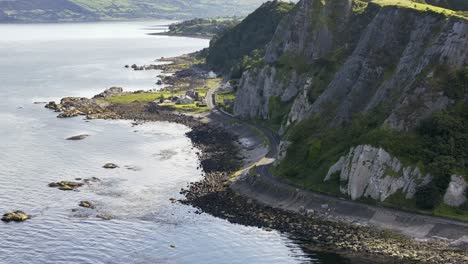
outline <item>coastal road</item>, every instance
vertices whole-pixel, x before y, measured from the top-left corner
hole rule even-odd
[[[340,218],[352,219],[354,221],[365,222],[385,228],[388,228],[399,231],[409,236],[419,238],[437,236],[453,239],[457,239],[464,236],[468,238],[468,223],[450,219],[403,211],[386,207],[367,204],[311,191],[305,190],[298,190],[297,186],[291,185],[272,175],[271,171],[271,167],[278,156],[280,142],[280,138],[278,134],[266,127],[249,121],[239,119],[233,115],[223,110],[216,104],[215,95],[220,86],[216,86],[208,91],[206,95],[207,104],[211,111],[226,121],[234,121],[241,122],[262,133],[268,141],[269,145],[268,153],[255,164],[255,170],[259,177],[254,177],[257,182],[249,185],[257,184],[262,185],[260,189],[268,185],[277,187],[273,196],[280,197],[278,196],[289,197],[285,200],[279,200],[271,199],[271,193],[267,193],[261,194],[261,190],[256,189],[251,186],[245,186],[250,195],[260,199],[264,203],[274,206],[283,206],[284,209],[293,210],[303,207],[305,200],[308,208],[313,208],[317,211],[321,211],[326,203],[326,214],[333,214]],[[298,195],[299,191],[302,201],[295,201],[288,194]]]
[[[206,93],[206,101],[207,105],[211,110],[211,111],[215,113],[219,113],[224,118],[228,120],[234,120],[242,122],[254,128],[262,133],[266,138],[268,140],[269,150],[265,158],[275,159],[278,155],[280,140],[281,140],[279,135],[270,129],[263,126],[247,120],[241,120],[232,114],[225,111],[220,108],[217,104],[215,99],[215,95],[216,91],[220,88],[220,84],[211,89]]]

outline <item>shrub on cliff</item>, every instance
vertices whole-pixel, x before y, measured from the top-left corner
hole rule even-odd
[[[419,208],[427,210],[431,210],[434,209],[439,202],[441,197],[439,193],[439,191],[436,185],[432,183],[429,183],[429,184],[419,187],[416,189],[415,198],[416,204]]]

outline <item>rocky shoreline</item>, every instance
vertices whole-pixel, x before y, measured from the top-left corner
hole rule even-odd
[[[110,104],[105,106],[90,103],[86,100],[79,100],[83,105],[77,104],[73,104],[73,111],[78,110],[80,115],[90,115],[94,118],[96,111],[106,118],[117,118],[138,121],[167,121],[182,124],[192,128],[187,134],[196,148],[200,150],[198,154],[205,176],[203,180],[191,183],[180,192],[187,198],[180,202],[189,204],[208,214],[225,219],[233,223],[262,228],[268,231],[275,230],[289,234],[295,238],[304,242],[304,246],[319,250],[334,252],[352,256],[367,257],[379,256],[384,264],[394,260],[400,263],[418,261],[429,263],[463,263],[468,262],[468,256],[463,252],[449,247],[445,241],[419,242],[385,231],[359,225],[351,225],[328,219],[313,212],[304,212],[300,214],[262,205],[239,195],[230,189],[233,174],[243,166],[237,137],[231,133],[213,124],[204,123],[195,116],[184,115],[174,111],[162,110],[151,103]],[[52,108],[57,111],[70,111],[70,104],[65,103],[62,107]],[[65,100],[70,103],[70,98]]]
[[[406,237],[398,235],[390,231],[363,226],[358,223],[353,225],[346,223],[329,219],[315,212],[305,211],[297,213],[263,205],[236,193],[230,187],[231,180],[230,176],[235,170],[211,171],[209,167],[204,178],[201,182],[192,183],[181,192],[186,198],[182,203],[191,205],[205,212],[233,223],[262,228],[268,231],[275,230],[285,233],[302,242],[305,248],[322,251],[338,253],[352,257],[357,256],[364,259],[372,259],[373,263],[412,263],[416,262],[431,263],[468,263],[468,257],[464,251],[449,247],[447,241],[418,242]],[[199,155],[201,160],[209,160],[211,156],[209,144],[198,143],[195,139],[194,144],[203,151]],[[229,160],[231,156],[229,152],[224,153],[217,151],[217,158]]]
[[[176,111],[159,108],[156,103],[138,102],[115,104],[101,101],[101,95],[92,99],[82,98],[65,98],[58,104],[51,102],[45,106],[60,113],[59,117],[85,116],[92,119],[123,119],[139,121],[168,121],[185,125],[192,129],[187,135],[199,151],[198,156],[205,175],[203,181],[191,183],[185,188],[180,191],[186,198],[180,202],[194,206],[204,212],[227,220],[233,223],[262,228],[268,231],[275,230],[286,233],[299,240],[304,242],[303,247],[338,253],[350,256],[369,257],[376,262],[380,258],[382,263],[412,263],[416,262],[433,263],[468,263],[468,257],[466,252],[449,247],[448,243],[444,241],[420,242],[386,231],[355,224],[351,224],[334,221],[314,212],[308,212],[296,213],[259,204],[252,200],[239,195],[230,188],[233,179],[232,175],[243,166],[237,137],[232,133],[212,123],[202,122],[198,116],[186,115]]]

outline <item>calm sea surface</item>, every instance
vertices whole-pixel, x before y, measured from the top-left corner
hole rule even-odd
[[[127,90],[154,89],[158,71],[133,71],[123,68],[125,64],[150,64],[157,58],[174,56],[198,50],[208,45],[208,40],[145,35],[150,31],[164,30],[167,21],[147,22],[20,25],[0,25],[0,214],[17,208],[33,215],[32,219],[23,223],[0,223],[0,263],[251,263],[349,263],[338,256],[304,252],[299,245],[284,235],[255,228],[238,225],[204,214],[199,215],[189,206],[170,203],[169,198],[180,198],[179,189],[200,178],[203,172],[197,169],[199,162],[189,140],[184,135],[188,128],[172,123],[149,123],[134,127],[127,121],[86,121],[81,118],[57,119],[56,114],[33,102],[56,100],[65,96],[91,96],[111,86],[121,86]],[[81,188],[79,192],[66,192],[47,187],[49,182],[98,177],[102,182]],[[94,210],[77,207],[81,200],[93,201],[98,207]],[[90,134],[84,141],[68,141],[63,139],[79,134]],[[122,167],[113,171],[100,168],[107,162],[117,163]],[[106,221],[95,218],[98,214],[114,216],[114,220]]]

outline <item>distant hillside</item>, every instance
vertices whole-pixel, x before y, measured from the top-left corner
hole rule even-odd
[[[206,19],[198,18],[172,24],[169,27],[169,31],[160,33],[155,33],[152,35],[159,35],[182,36],[200,37],[207,38],[211,38],[216,35],[219,35],[239,24],[240,20],[234,17],[232,18],[220,18]]]
[[[113,20],[156,18],[175,19],[185,19],[198,17],[235,16],[233,15],[243,16],[257,8],[265,0],[150,0],[0,0],[0,22],[54,22]]]
[[[209,51],[206,60],[209,65],[218,71],[226,73],[232,71],[232,75],[240,74],[241,71],[255,60],[263,57],[265,45],[270,41],[275,31],[277,26],[281,19],[293,9],[294,5],[290,3],[279,1],[271,1],[265,3],[254,12],[244,19],[241,23],[225,34],[216,37],[211,41]]]

